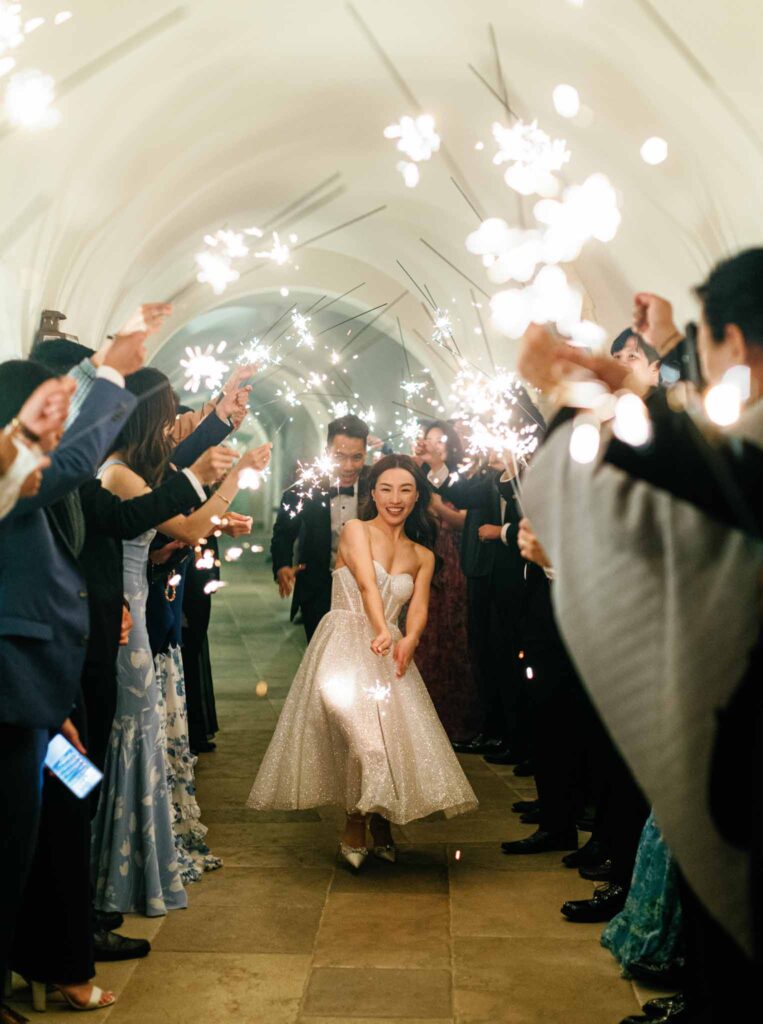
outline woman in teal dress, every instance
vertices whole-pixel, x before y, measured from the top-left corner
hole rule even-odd
[[[645,824],[638,849],[630,891],[623,910],[610,921],[603,933],[601,941],[620,964],[624,976],[642,980],[647,972],[651,981],[673,977],[683,965],[681,933],[681,910],[678,889],[677,867],[652,813]]]

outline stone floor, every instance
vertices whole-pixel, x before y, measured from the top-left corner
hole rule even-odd
[[[254,813],[243,806],[303,650],[303,630],[289,625],[286,604],[280,604],[261,555],[225,568],[229,586],[214,598],[212,652],[221,728],[216,752],[202,756],[197,771],[199,796],[212,850],[224,858],[225,867],[189,889],[189,908],[159,919],[129,918],[123,931],[152,939],[153,953],[144,961],[102,966],[97,980],[120,993],[117,1005],[88,1019],[113,1024],[372,1024],[456,1024],[615,1024],[638,1008],[640,994],[619,977],[614,961],[599,945],[600,927],[568,924],[558,911],[563,899],[590,896],[591,886],[560,865],[559,855],[509,859],[500,853],[499,841],[529,833],[509,810],[513,800],[534,795],[533,785],[515,778],[510,769],[492,769],[479,758],[463,758],[463,765],[481,802],[477,813],[448,821],[440,817],[396,830],[402,854],[396,866],[373,861],[356,877],[335,860],[340,816],[330,811]],[[55,1000],[49,1009],[59,1018],[71,1015]],[[258,699],[254,686],[264,679],[268,695]],[[17,1008],[34,1016],[20,991]]]

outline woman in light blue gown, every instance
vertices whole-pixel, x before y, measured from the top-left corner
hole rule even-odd
[[[173,803],[168,781],[166,709],[157,677],[146,625],[147,565],[149,546],[156,532],[152,529],[133,541],[123,543],[124,588],[134,622],[128,644],[120,649],[117,666],[117,703],[96,817],[93,824],[93,864],[96,883],[96,908],[103,911],[136,912],[155,917],[187,904],[173,830]],[[143,495],[162,480],[167,468],[171,446],[170,433],[175,420],[176,404],[168,377],[149,366],[128,377],[127,387],[141,399],[115,443],[115,450],[98,473],[105,487],[125,500]],[[190,545],[213,529],[212,518],[221,518],[237,491],[239,471],[265,468],[270,458],[269,444],[245,453],[213,496],[189,516],[176,516],[157,527],[169,536]]]

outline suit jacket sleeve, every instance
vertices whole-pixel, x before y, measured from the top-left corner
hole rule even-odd
[[[292,515],[296,508],[298,497],[293,490],[287,490],[283,494],[274,525],[271,543],[271,552],[274,578],[281,568],[292,565],[294,544],[299,535],[301,523],[301,517],[299,513]]]
[[[24,514],[51,504],[77,488],[94,475],[136,404],[135,396],[105,379],[95,379],[76,420],[65,432],[59,446],[51,455],[51,464],[43,473],[40,489],[35,496],[20,500],[8,518]]]
[[[206,416],[194,430],[175,447],[170,458],[171,462],[179,469],[190,467],[208,448],[221,443],[232,432],[232,425],[214,414]]]
[[[479,474],[469,479],[460,479],[453,482],[447,481],[439,490],[441,497],[460,509],[482,509],[489,505],[491,478],[486,474]]]
[[[187,512],[189,508],[198,507],[200,500],[195,488],[184,473],[176,473],[150,493],[128,500],[122,500],[103,487],[98,480],[88,481],[79,491],[87,529],[121,540],[130,540],[174,516]]]
[[[604,460],[635,477],[690,503],[708,515],[728,525],[758,536],[763,532],[763,449],[738,437],[714,438],[711,442],[687,413],[670,410],[665,394],[659,391],[648,402],[652,426],[652,439],[649,446],[635,448],[613,437],[604,455]]]

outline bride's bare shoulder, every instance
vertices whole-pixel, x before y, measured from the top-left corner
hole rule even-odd
[[[424,570],[433,571],[435,563],[435,556],[431,549],[414,542],[414,548],[419,564],[419,571]]]

